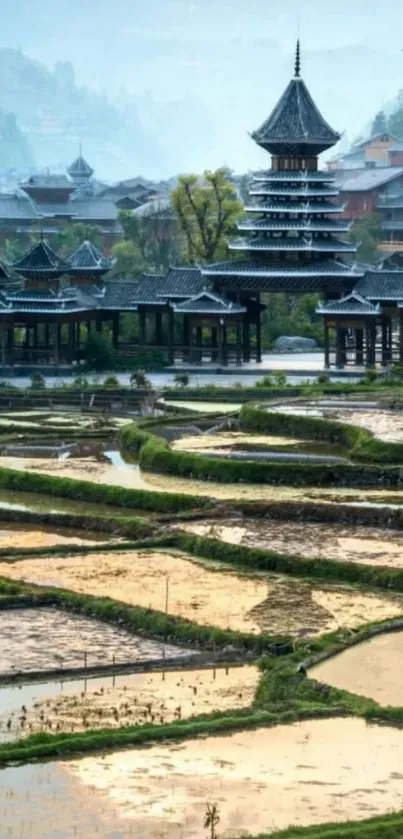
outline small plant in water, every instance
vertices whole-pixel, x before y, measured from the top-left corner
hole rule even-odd
[[[31,384],[30,385],[31,389],[43,389],[46,387],[46,383],[44,377],[39,373],[35,373],[31,375],[30,380]]]
[[[206,809],[204,823],[204,827],[210,831],[210,839],[217,839],[216,828],[220,820],[218,805],[208,802]]]
[[[181,387],[187,387],[189,384],[190,378],[188,373],[186,372],[179,372],[175,374],[174,381],[176,386]]]
[[[134,386],[138,388],[151,388],[151,382],[147,377],[144,370],[139,369],[131,374],[130,378],[130,382],[131,386]]]

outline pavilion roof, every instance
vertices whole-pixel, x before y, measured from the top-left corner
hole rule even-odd
[[[330,183],[334,181],[334,173],[329,170],[319,170],[313,171],[304,169],[296,170],[280,170],[271,169],[264,170],[254,173],[253,177],[253,181],[258,182],[268,182],[311,183]]]
[[[283,213],[292,214],[296,213],[308,216],[312,214],[340,214],[345,207],[324,201],[312,201],[308,198],[303,200],[301,196],[296,196],[296,200],[290,201],[267,200],[254,204],[246,204],[244,210],[248,213]]]
[[[320,232],[323,233],[334,233],[347,232],[350,228],[352,222],[349,220],[336,221],[332,219],[322,219],[310,218],[306,220],[302,218],[298,220],[288,219],[283,219],[279,220],[266,217],[263,219],[249,218],[248,215],[237,222],[237,230],[244,232],[285,232],[290,231],[312,233]]]
[[[46,240],[42,238],[37,242],[18,260],[13,263],[13,268],[25,275],[35,275],[40,276],[51,275],[55,275],[59,276],[70,271],[70,267],[69,263],[63,260],[49,245]]]
[[[84,240],[76,250],[75,250],[67,257],[67,261],[70,265],[72,269],[79,271],[81,270],[102,273],[108,271],[112,266],[112,260],[106,258],[102,252],[88,240]]]
[[[298,42],[295,72],[295,76],[289,83],[279,101],[266,121],[252,134],[252,138],[264,149],[275,154],[286,152],[294,147],[311,148],[314,155],[334,145],[340,139],[340,135],[330,127],[321,114],[314,102],[303,80],[300,76],[300,59]]]
[[[73,178],[90,178],[94,172],[94,170],[88,163],[80,153],[79,155],[67,169],[69,175]]]
[[[366,298],[372,301],[399,301],[403,299],[403,270],[391,270],[387,271],[381,270],[366,272],[364,276],[356,285],[354,290]]]
[[[196,295],[205,288],[206,280],[203,278],[200,267],[170,267],[164,283],[157,295],[166,299],[178,299],[191,297]]]
[[[348,265],[336,260],[313,261],[306,263],[293,263],[265,264],[260,261],[252,259],[240,260],[233,259],[204,266],[201,269],[203,276],[211,277],[228,275],[240,277],[244,276],[269,277],[289,276],[296,277],[316,277],[326,275],[333,275],[339,277],[359,277],[360,273],[356,269],[354,264]]]
[[[328,238],[314,238],[308,229],[305,235],[298,237],[280,237],[282,238],[270,237],[240,238],[229,243],[229,249],[234,251],[285,252],[299,252],[303,253],[316,252],[326,252],[332,254],[341,252],[350,253],[355,253],[357,250],[357,245],[349,242]]]
[[[220,315],[224,316],[242,314],[246,312],[246,308],[237,303],[232,302],[221,295],[205,289],[203,289],[200,293],[187,300],[173,305],[175,313]]]
[[[322,304],[316,308],[316,313],[324,315],[355,315],[376,316],[380,314],[380,304],[374,305],[363,297],[354,289],[351,293],[337,300]]]

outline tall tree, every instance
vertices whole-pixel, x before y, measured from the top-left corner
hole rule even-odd
[[[176,214],[184,237],[186,256],[191,263],[212,261],[224,257],[226,252],[227,236],[233,231],[235,220],[242,212],[242,204],[237,198],[236,190],[228,178],[228,171],[223,168],[213,171],[206,171],[201,179],[194,175],[182,176],[176,188],[172,193],[172,205]]]
[[[374,214],[365,219],[360,219],[353,224],[349,232],[348,237],[350,241],[358,244],[357,259],[362,261],[371,264],[374,260],[378,244],[381,240],[382,236],[380,225],[380,217],[376,214]]]
[[[95,246],[102,249],[103,241],[103,237],[100,228],[95,225],[87,224],[83,222],[75,222],[64,224],[53,236],[51,242],[52,246],[64,257],[79,246],[84,240],[88,239]]]
[[[133,278],[139,275],[146,269],[138,247],[131,240],[125,240],[114,245],[112,249],[112,255],[115,261],[110,276],[118,278]]]
[[[387,130],[387,122],[385,114],[381,109],[375,116],[372,123],[371,132],[371,137],[373,137],[386,132]]]
[[[400,90],[397,98],[397,102],[395,107],[389,118],[388,123],[388,128],[391,133],[398,137],[403,139],[403,90]]]
[[[130,211],[121,211],[119,218],[123,228],[125,241],[133,244],[138,251],[145,269],[149,271],[155,271],[165,273],[171,264],[177,264],[182,261],[181,240],[177,220],[169,203],[162,199],[149,205],[144,205],[142,214]]]

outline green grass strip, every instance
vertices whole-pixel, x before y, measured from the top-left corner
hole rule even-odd
[[[341,823],[324,824],[310,827],[291,827],[284,830],[252,836],[248,835],[248,839],[356,839],[399,839],[403,838],[403,811],[376,817],[367,820]]]

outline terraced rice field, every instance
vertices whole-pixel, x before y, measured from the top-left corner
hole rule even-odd
[[[43,526],[36,528],[29,525],[25,525],[16,523],[8,524],[0,521],[0,548],[26,548],[49,547],[56,545],[66,544],[77,545],[92,545],[98,542],[106,542],[108,539],[108,534],[83,531],[65,528],[59,528],[55,529]]]
[[[310,669],[309,675],[313,678],[360,695],[373,699],[382,705],[403,706],[403,685],[401,674],[403,655],[403,631],[379,635],[364,643],[351,647],[338,656],[333,657]]]
[[[107,728],[116,728],[148,722],[157,725],[192,716],[249,707],[253,701],[258,681],[258,669],[254,666],[242,666],[217,669],[173,671],[136,674],[94,679],[24,685],[0,688],[0,742],[12,741],[33,733],[55,731],[74,732]]]
[[[367,565],[403,568],[403,532],[385,529],[375,529],[364,527],[314,523],[306,523],[283,521],[233,520],[216,520],[208,523],[184,522],[179,527],[189,532],[235,544],[304,557],[322,558],[340,561],[356,562]]]
[[[289,826],[361,819],[401,808],[401,780],[403,776],[403,730],[367,725],[362,720],[344,718],[303,722],[293,725],[169,743],[71,760],[6,768],[1,771],[0,800],[0,821],[4,835],[16,839],[69,839],[74,836],[98,839],[102,837],[162,839],[205,839],[204,818],[207,802],[217,802],[220,810],[219,835],[224,839],[268,832]]]
[[[41,557],[19,561],[13,564],[0,563],[0,575],[48,586],[62,587],[76,592],[108,597],[134,605],[165,611],[167,598],[169,613],[203,624],[250,633],[290,634],[300,636],[311,636],[334,630],[341,626],[353,628],[374,620],[381,620],[403,614],[403,599],[390,594],[373,594],[338,585],[314,585],[306,581],[284,576],[259,573],[242,573],[221,563],[197,561],[192,557],[174,552],[145,550],[83,555]]]
[[[106,623],[71,614],[52,608],[24,608],[10,611],[0,611],[0,674],[15,674],[30,671],[54,670],[62,667],[69,668],[81,668],[85,666],[102,666],[115,663],[162,657],[162,644],[134,636],[122,629],[118,629]],[[187,651],[165,644],[165,656],[186,655]]]

